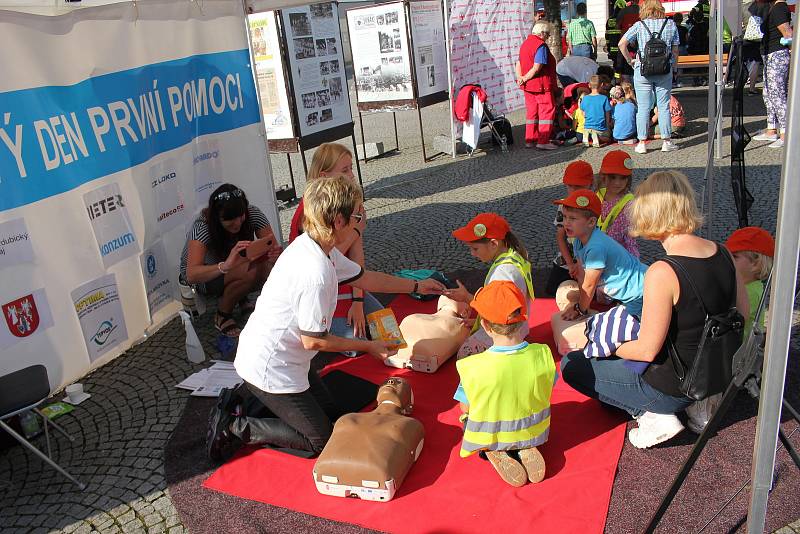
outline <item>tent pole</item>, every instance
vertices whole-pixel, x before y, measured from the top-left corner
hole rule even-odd
[[[453,76],[452,61],[452,39],[450,33],[449,15],[450,16],[449,0],[443,0],[443,15],[446,46],[449,92],[449,117],[451,141],[451,155],[454,160],[456,157],[456,126],[454,120],[454,114],[453,103],[455,96],[455,92]]]
[[[724,48],[723,41],[725,14],[724,9],[724,0],[716,0],[716,17],[715,21],[716,27],[715,35],[716,43],[716,60],[715,89],[714,94],[720,104],[720,109],[716,110],[719,122],[716,129],[716,134],[714,146],[714,154],[716,160],[722,158],[722,141],[724,121],[724,105],[722,102],[721,96],[724,89],[724,71],[725,63],[723,59]]]
[[[800,111],[796,97],[800,89],[800,54],[794,53],[792,58],[787,116],[786,146],[783,150],[775,256],[765,354],[752,466],[752,488],[748,514],[747,530],[749,534],[762,533],[765,526],[768,496],[772,483],[790,337],[800,245],[800,212],[795,205],[800,196],[800,153],[788,149],[800,132]]]
[[[712,90],[712,80],[716,80],[716,50],[717,40],[713,32],[709,32],[708,98],[708,129],[707,140],[709,151],[708,167],[705,188],[704,216],[706,221],[705,228],[705,237],[713,240],[713,216],[714,184],[715,166],[714,161],[711,157],[715,139],[715,131],[717,112],[717,97],[716,90]],[[711,13],[713,25],[709,26],[716,28],[716,20],[719,15],[719,8],[720,0],[713,0],[715,9]]]

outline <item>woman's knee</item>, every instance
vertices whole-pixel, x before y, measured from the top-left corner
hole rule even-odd
[[[587,359],[582,351],[574,351],[563,356],[560,363],[561,375],[564,381],[571,385],[577,384],[583,382],[582,378],[585,374],[585,369],[587,366]]]

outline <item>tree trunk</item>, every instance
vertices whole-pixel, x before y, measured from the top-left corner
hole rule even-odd
[[[556,61],[562,60],[562,45],[561,30],[562,26],[561,15],[561,4],[560,0],[544,0],[545,11],[545,15],[544,19],[551,24],[550,34],[548,39],[547,44]]]

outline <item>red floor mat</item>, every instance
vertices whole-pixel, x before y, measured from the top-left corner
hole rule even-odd
[[[423,452],[394,499],[386,504],[323,496],[317,493],[311,474],[314,462],[269,450],[249,450],[218,469],[204,484],[205,488],[326,518],[389,532],[461,533],[474,532],[603,532],[616,468],[623,442],[625,425],[620,416],[603,408],[559,381],[553,393],[550,441],[540,448],[547,462],[547,477],[543,482],[517,489],[506,485],[497,475],[489,463],[475,456],[463,460],[458,454],[461,434],[456,403],[451,397],[458,381],[453,359],[433,375],[389,368],[366,356],[334,363],[330,366],[377,383],[391,374],[402,375],[410,381],[415,394],[415,416],[425,425],[426,435]],[[551,339],[549,317],[556,310],[553,300],[535,299],[531,338],[540,341]],[[433,311],[435,303],[420,303],[407,297],[399,297],[391,305],[400,319],[408,313]]]

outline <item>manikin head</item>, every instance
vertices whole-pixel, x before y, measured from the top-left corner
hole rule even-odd
[[[443,295],[439,297],[437,305],[437,313],[442,312],[445,314],[451,315],[463,318],[469,317],[470,313],[470,307],[468,302],[458,302]]]
[[[410,415],[413,409],[413,392],[410,385],[405,379],[398,377],[390,377],[379,387],[377,395],[378,410],[381,411],[381,406],[389,405],[393,409],[389,411],[399,412],[404,415]]]

